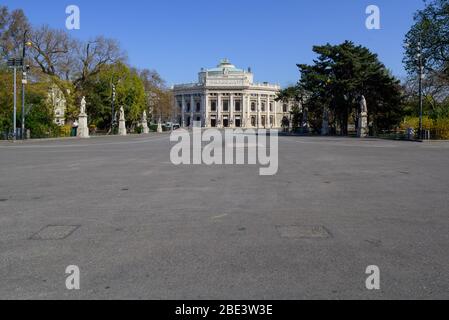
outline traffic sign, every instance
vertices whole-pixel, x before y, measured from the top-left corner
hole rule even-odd
[[[22,58],[10,58],[7,63],[8,67],[19,67],[23,66],[24,59]]]

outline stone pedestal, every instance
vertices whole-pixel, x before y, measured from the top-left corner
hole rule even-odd
[[[78,123],[77,136],[80,138],[89,138],[89,132],[87,114],[85,113],[81,113],[79,116]]]
[[[125,136],[127,135],[126,122],[124,119],[120,119],[119,122],[119,130],[118,134],[121,136]]]
[[[366,112],[362,112],[359,117],[358,128],[358,136],[359,138],[363,138],[368,137],[369,133],[368,122],[368,115]]]
[[[158,122],[157,133],[163,133],[162,123],[160,122]]]
[[[143,130],[142,129],[143,134],[149,134],[149,128],[147,123],[145,122],[143,123],[142,124],[142,128]]]

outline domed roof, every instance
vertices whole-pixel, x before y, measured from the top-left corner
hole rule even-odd
[[[222,59],[219,64],[216,68],[208,69],[207,70],[208,72],[212,72],[212,73],[216,72],[223,73],[225,72],[225,70],[230,73],[243,73],[244,71],[243,69],[239,69],[234,66],[228,59]]]

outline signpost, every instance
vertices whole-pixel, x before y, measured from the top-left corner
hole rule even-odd
[[[22,68],[24,59],[22,58],[10,58],[12,59],[8,59],[8,64],[7,62],[8,67],[13,68],[14,70],[14,101],[13,122],[13,141],[17,140],[16,139],[17,131],[16,125],[17,111],[17,68]]]

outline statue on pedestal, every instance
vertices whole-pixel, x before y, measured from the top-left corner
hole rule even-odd
[[[357,134],[359,138],[364,138],[368,136],[369,135],[368,120],[368,112],[367,103],[365,97],[362,95],[360,99],[360,112],[358,122],[358,134]]]
[[[123,106],[120,107],[119,125],[119,135],[124,136],[128,135],[127,134],[126,125],[125,115]]]
[[[82,138],[89,138],[89,133],[88,120],[86,112],[86,101],[84,96],[81,101],[80,112],[78,122],[77,137]]]
[[[162,121],[160,117],[159,116],[157,131],[157,133],[162,133],[163,131],[162,125]]]
[[[147,114],[145,110],[143,113],[141,125],[142,125],[142,130],[143,128],[142,133],[145,134],[149,134],[149,129],[147,119]]]

